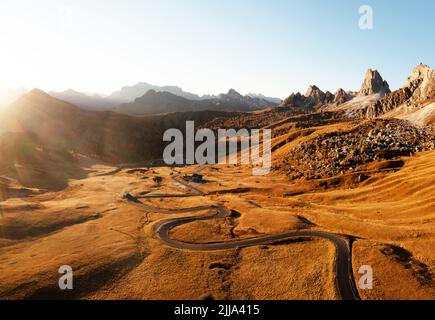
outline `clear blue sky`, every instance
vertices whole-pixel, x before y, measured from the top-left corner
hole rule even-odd
[[[377,0],[331,0],[276,1],[244,0],[111,0],[42,0],[38,1],[2,0],[0,4],[0,85],[24,85],[29,88],[38,87],[48,91],[72,88],[83,91],[108,93],[122,86],[144,81],[159,85],[172,84],[181,86],[186,90],[201,94],[222,92],[234,88],[242,92],[261,92],[270,96],[284,97],[295,91],[305,91],[309,84],[315,84],[324,90],[334,91],[340,87],[357,91],[367,68],[377,68],[393,89],[402,85],[413,66],[421,62],[435,66],[435,0]],[[358,8],[365,4],[372,5],[374,12],[374,30],[360,30]]]

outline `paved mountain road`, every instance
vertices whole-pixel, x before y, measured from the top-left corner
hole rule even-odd
[[[206,215],[199,215],[187,217],[170,219],[158,222],[155,228],[156,236],[169,246],[180,249],[184,249],[198,251],[205,251],[224,250],[269,244],[272,244],[297,237],[316,237],[326,239],[334,243],[336,250],[336,261],[335,266],[336,276],[335,283],[336,289],[341,299],[346,300],[358,300],[359,296],[354,281],[351,260],[351,245],[348,239],[342,236],[321,231],[313,231],[305,230],[289,232],[263,236],[254,238],[229,241],[204,243],[192,243],[184,242],[171,238],[169,234],[172,229],[179,226],[196,221],[201,221],[210,220],[228,217],[231,213],[229,209],[223,206],[200,206],[189,208],[175,209],[162,209],[148,205],[139,201],[138,199],[184,198],[187,197],[198,197],[205,196],[205,193],[195,186],[186,182],[179,181],[177,176],[172,176],[173,184],[184,186],[185,190],[191,191],[189,194],[162,194],[146,195],[135,197],[128,193],[123,196],[130,204],[148,211],[164,214],[175,214],[190,213],[215,210],[215,213]]]

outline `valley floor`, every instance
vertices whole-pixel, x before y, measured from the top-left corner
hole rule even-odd
[[[69,187],[62,191],[40,193],[36,192],[24,197],[6,199],[0,203],[0,299],[31,298],[78,299],[337,299],[334,269],[336,251],[333,244],[324,239],[304,238],[268,245],[212,252],[195,252],[168,247],[155,237],[155,224],[169,217],[159,213],[151,213],[131,205],[122,198],[125,191],[134,195],[184,193],[172,180],[173,175],[193,173],[196,167],[172,168],[164,167],[116,170],[104,165],[89,165],[87,178],[69,181]],[[358,282],[360,266],[369,265],[374,269],[374,286],[372,290],[358,290],[362,299],[435,299],[435,151],[419,153],[405,160],[403,168],[372,173],[371,178],[350,188],[322,188],[310,182],[289,183],[286,177],[277,173],[262,177],[252,176],[250,167],[208,166],[201,173],[208,182],[198,187],[207,195],[202,197],[145,200],[153,206],[170,209],[219,204],[233,211],[229,218],[206,221],[196,221],[171,230],[172,238],[195,243],[234,240],[296,230],[319,230],[348,236],[353,240],[352,259],[354,277]],[[59,266],[70,265],[74,272],[74,290],[59,291]],[[175,217],[192,216],[188,212]]]

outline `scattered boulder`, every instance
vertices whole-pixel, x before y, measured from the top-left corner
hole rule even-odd
[[[376,161],[397,159],[403,156],[409,156],[421,151],[435,149],[435,130],[431,128],[425,128],[417,127],[405,120],[390,119],[392,120],[372,120],[360,125],[349,131],[340,131],[320,135],[303,143],[291,151],[283,163],[275,167],[276,170],[283,171],[292,179],[299,179],[303,178],[307,180],[327,178],[348,172],[358,172],[360,166]],[[366,180],[362,175],[360,181]]]

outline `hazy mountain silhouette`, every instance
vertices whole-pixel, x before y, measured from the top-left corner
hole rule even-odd
[[[177,86],[158,86],[143,82],[141,82],[135,85],[123,87],[122,89],[111,94],[108,98],[111,101],[113,101],[119,104],[123,103],[132,102],[137,98],[141,97],[151,90],[158,92],[168,92],[174,95],[185,98],[191,100],[199,100],[201,99],[198,95],[191,93],[183,91],[183,89]]]
[[[118,112],[137,115],[152,114],[157,114],[171,112],[180,112],[200,110],[214,110],[245,111],[256,110],[271,106],[280,102],[279,98],[267,98],[262,95],[257,95],[253,96],[249,95],[243,96],[232,89],[227,94],[213,95],[205,95],[201,96],[187,92],[177,86],[158,86],[142,82],[132,86],[127,86],[107,96],[95,94],[87,94],[70,89],[60,92],[49,92],[50,95],[75,105],[85,110],[94,111],[106,111],[114,109]],[[185,100],[175,98],[177,97],[185,98]],[[153,93],[163,93],[156,95]],[[139,102],[135,100],[141,98]],[[142,107],[137,106],[142,103]],[[149,96],[146,95],[151,92]]]
[[[200,110],[196,108],[196,101],[186,99],[168,92],[156,92],[155,90],[151,90],[141,97],[137,98],[134,102],[123,104],[113,110],[116,112],[133,115],[143,115],[167,113],[182,111],[184,112],[189,111],[193,111]]]
[[[241,95],[232,89],[226,94],[222,94],[213,99],[197,100],[190,100],[168,92],[157,92],[153,90],[148,91],[144,96],[137,98],[134,102],[123,104],[113,110],[113,111],[126,114],[138,116],[143,115],[171,113],[172,112],[189,112],[209,110],[212,111],[229,111],[233,112],[237,111],[244,112],[254,111],[275,105],[268,101]]]
[[[60,92],[49,92],[50,95],[56,98],[66,101],[75,105],[85,110],[98,111],[107,111],[112,109],[118,105],[118,103],[100,95],[96,94],[91,95],[76,91],[72,89],[70,89]]]
[[[104,96],[96,94],[87,94],[70,89],[60,92],[49,92],[50,95],[73,104],[85,110],[94,111],[107,111],[113,109],[121,104],[131,102],[140,97],[141,97],[151,90],[158,92],[168,92],[181,97],[192,100],[200,100],[201,98],[197,95],[183,91],[180,87],[174,86],[157,86],[142,82],[135,85],[123,87],[122,89],[113,93],[108,96]]]
[[[273,97],[268,97],[262,94],[256,93],[249,93],[245,96],[248,96],[254,98],[260,99],[271,102],[275,104],[279,104],[283,101],[282,100],[281,98]]]
[[[194,120],[198,126],[217,117],[227,117],[235,114],[223,112],[195,112],[173,113],[166,115],[143,117],[133,117],[113,112],[96,112],[83,110],[77,106],[53,97],[38,89],[34,89],[11,104],[0,110],[0,134],[12,132],[31,135],[39,145],[65,151],[74,154],[81,154],[111,162],[133,162],[148,159],[161,158],[163,148],[162,135],[168,128],[177,128],[184,130],[186,120]],[[165,92],[173,98],[184,99]]]
[[[254,98],[248,95],[244,96],[239,93],[234,89],[230,89],[227,94],[219,94],[218,100],[224,103],[236,106],[243,106],[243,109],[247,111],[253,110],[258,110],[263,109],[275,105],[275,103],[266,100],[261,98]]]

